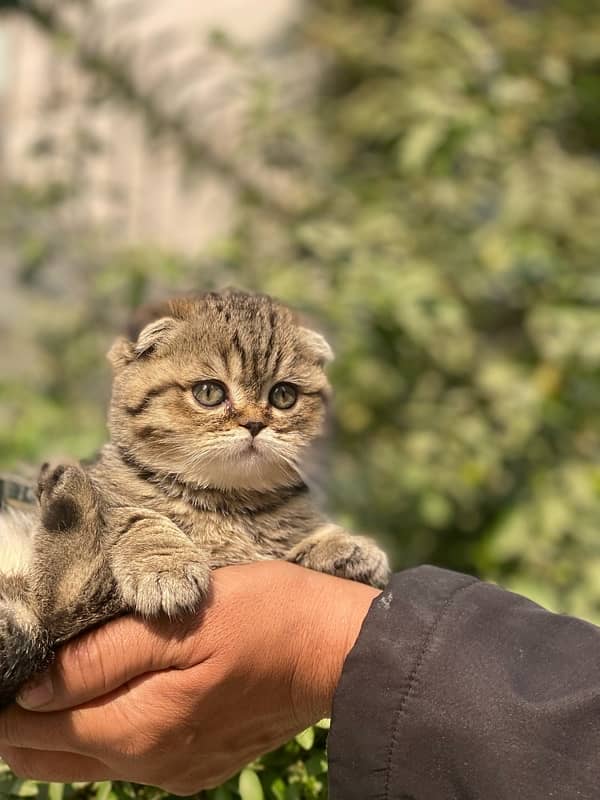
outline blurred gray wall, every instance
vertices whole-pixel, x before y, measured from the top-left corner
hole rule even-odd
[[[149,139],[141,117],[110,102],[92,104],[93,82],[68,47],[49,39],[25,19],[0,17],[0,179],[32,182],[73,179],[81,189],[75,211],[84,222],[103,225],[127,243],[141,242],[193,252],[226,228],[236,196],[226,180],[208,168],[190,178],[170,143]],[[263,53],[267,70],[278,37],[293,20],[301,0],[262,0],[256,4],[243,0],[139,0],[98,0],[91,4],[56,2],[46,4],[80,39],[95,48],[124,55],[132,64],[138,85],[148,88],[160,85],[161,99],[175,112],[185,110],[193,131],[218,148],[234,148],[246,97],[240,69],[227,56],[207,47],[207,39],[212,30],[221,29],[236,41]]]

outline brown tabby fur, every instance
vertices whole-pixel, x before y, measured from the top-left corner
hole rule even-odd
[[[115,373],[109,421],[110,439],[94,464],[42,468],[39,484],[40,515],[32,534],[32,558],[24,575],[0,576],[4,620],[0,635],[0,703],[11,701],[24,679],[46,664],[55,646],[95,624],[123,612],[134,611],[148,617],[162,613],[173,616],[196,611],[208,592],[211,568],[266,559],[285,559],[318,570],[383,587],[388,577],[387,557],[367,538],[351,536],[318,511],[304,478],[303,465],[307,452],[322,433],[329,389],[324,367],[332,353],[321,335],[302,326],[292,311],[267,296],[229,291],[173,300],[159,309],[160,318],[147,323],[134,342],[121,337],[108,354]],[[202,407],[193,397],[192,386],[208,378],[220,381],[228,388],[228,400],[215,408]],[[267,400],[272,386],[285,380],[300,390],[295,406],[279,411]],[[265,426],[254,438],[244,424],[258,421]]]

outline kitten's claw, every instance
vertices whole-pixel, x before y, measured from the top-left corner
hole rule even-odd
[[[373,541],[365,537],[351,535],[345,531],[331,526],[308,537],[295,546],[286,558],[288,560],[314,570],[368,584],[378,588],[384,588],[390,578],[390,571],[387,556]]]
[[[96,492],[88,476],[80,466],[63,464],[53,465],[45,462],[40,471],[37,487],[37,495],[40,502],[42,522],[45,529],[51,532],[63,532],[75,529],[81,526],[87,514],[96,512]]]
[[[199,554],[193,559],[171,558],[167,556],[154,556],[144,560],[143,570],[131,570],[128,575],[119,574],[118,581],[124,604],[146,617],[153,617],[165,612],[170,618],[179,617],[197,611],[208,593],[210,578],[210,569],[207,561]]]

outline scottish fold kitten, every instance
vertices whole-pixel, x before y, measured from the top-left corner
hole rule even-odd
[[[119,338],[108,353],[114,372],[109,419],[110,439],[92,465],[43,466],[38,483],[39,510],[0,517],[0,706],[12,701],[23,682],[48,664],[56,647],[85,629],[127,611],[150,617],[163,613],[173,617],[197,611],[207,594],[212,568],[267,559],[284,559],[316,570],[383,587],[388,577],[387,557],[370,539],[351,535],[325,517],[318,508],[303,476],[304,455],[322,434],[329,392],[325,368],[333,353],[322,335],[303,326],[291,310],[267,296],[230,291],[171,301],[133,339]]]

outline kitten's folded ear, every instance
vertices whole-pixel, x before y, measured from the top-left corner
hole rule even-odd
[[[115,369],[121,368],[135,360],[150,356],[159,346],[167,342],[178,325],[178,321],[171,317],[164,317],[151,323],[142,329],[135,343],[130,341],[124,337],[119,337],[112,346],[107,355],[108,359]]]
[[[328,363],[333,360],[334,356],[333,350],[322,334],[307,328],[301,328],[300,331],[307,348],[310,352],[317,360],[320,365],[324,366]]]

